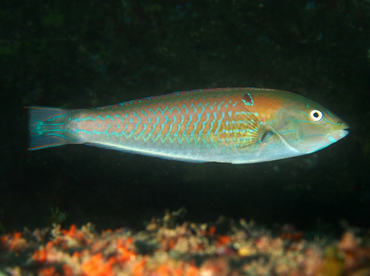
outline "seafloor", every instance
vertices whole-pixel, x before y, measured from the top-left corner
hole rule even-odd
[[[304,234],[287,225],[278,231],[271,232],[262,227],[257,226],[253,221],[247,222],[243,220],[236,222],[222,217],[214,223],[199,224],[188,222],[175,222],[183,211],[167,212],[163,219],[153,219],[144,230],[136,233],[124,228],[113,230],[109,229],[98,233],[90,223],[77,229],[76,225],[71,225],[69,229],[62,229],[58,224],[51,228],[37,229],[33,231],[26,229],[22,232],[13,232],[0,237],[0,275],[42,275],[46,276],[59,275],[130,275],[139,276],[143,275],[164,276],[176,275],[197,276],[248,275],[321,275],[325,276],[346,275],[358,276],[370,275],[370,233],[353,228],[344,232],[340,240],[335,240],[317,236],[306,239]]]

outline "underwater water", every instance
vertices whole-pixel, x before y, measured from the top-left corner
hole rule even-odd
[[[370,163],[369,113],[370,69],[370,5],[368,1],[216,1],[121,1],[57,1],[49,2],[7,1],[1,9],[2,38],[0,42],[1,110],[0,222],[6,231],[40,228],[50,225],[51,207],[69,213],[62,226],[68,228],[72,223],[81,226],[91,221],[98,230],[121,228],[144,229],[153,216],[162,217],[165,209],[174,210],[184,207],[187,211],[182,220],[198,222],[212,222],[223,216],[237,220],[241,218],[251,219],[270,229],[279,229],[288,224],[302,231],[338,238],[349,225],[369,229],[370,199],[369,173]],[[280,89],[294,92],[325,106],[350,125],[349,135],[329,147],[312,154],[264,163],[237,165],[213,163],[186,163],[79,145],[69,145],[29,152],[28,113],[23,106],[48,106],[70,109],[98,107],[171,92],[219,87],[251,87]]]

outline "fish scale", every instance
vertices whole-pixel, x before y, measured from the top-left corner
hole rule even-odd
[[[293,106],[298,114],[306,113],[301,109],[316,105],[326,110],[314,102],[293,93],[269,89],[243,88],[219,88],[212,89],[187,91],[135,100],[115,105],[90,109],[69,110],[34,107],[29,107],[31,114],[30,126],[31,140],[31,149],[36,149],[65,144],[86,144],[128,152],[184,161],[197,162],[213,161],[218,162],[241,163],[248,163],[266,161],[304,154],[287,144],[286,140],[275,128],[273,121],[277,119],[276,114],[283,110],[291,112]],[[328,111],[326,120],[332,120],[337,125],[340,120]],[[291,116],[282,120],[288,124],[297,117]],[[342,129],[344,123],[340,123]],[[297,124],[297,128],[303,127]]]

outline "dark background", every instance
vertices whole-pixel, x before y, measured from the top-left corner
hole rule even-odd
[[[370,227],[370,187],[368,183],[370,174],[369,104],[370,82],[370,1],[341,0],[305,1],[219,1],[215,0],[169,1],[160,0],[126,1],[57,1],[2,1],[0,12],[1,31],[0,42],[1,127],[0,138],[0,220],[7,230],[43,227],[51,214],[50,208],[58,207],[69,214],[64,226],[74,223],[81,225],[91,221],[100,229],[124,227],[142,228],[152,216],[161,216],[166,208],[173,210],[184,206],[188,211],[186,219],[193,221],[214,221],[221,215],[237,219],[243,217],[268,226],[290,223],[303,230],[323,231],[340,229],[343,220],[360,227]],[[245,165],[215,164],[192,164],[147,157],[79,145],[72,145],[35,151],[27,151],[29,140],[27,127],[28,115],[23,106],[34,105],[67,108],[85,108],[108,105],[139,98],[182,90],[233,86],[274,88],[295,92],[321,103],[336,113],[351,126],[349,136],[325,149],[310,155],[273,162]]]

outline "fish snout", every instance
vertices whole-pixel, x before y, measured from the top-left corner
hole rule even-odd
[[[337,141],[343,138],[347,135],[348,135],[349,131],[348,130],[346,130],[350,128],[349,124],[344,121],[340,119],[338,119],[336,128],[330,133],[330,137],[335,139]]]

